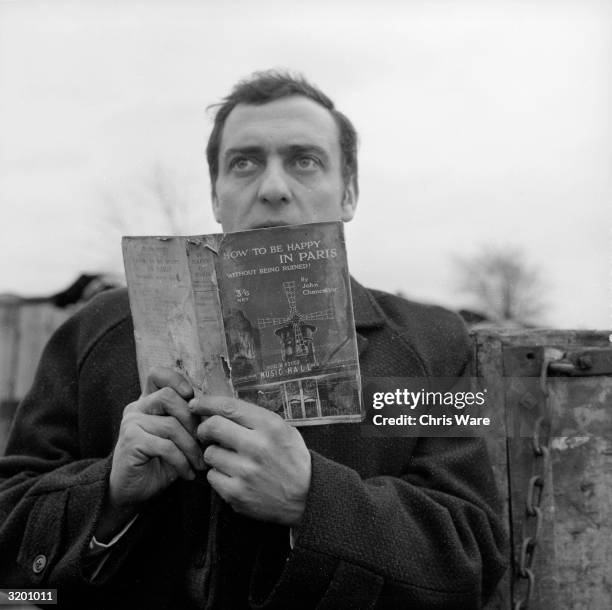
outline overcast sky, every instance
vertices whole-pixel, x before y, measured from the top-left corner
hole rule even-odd
[[[108,220],[115,208],[121,209],[124,223],[135,234],[166,232],[160,216],[147,211],[147,185],[160,167],[177,198],[191,207],[183,222],[192,234],[218,231],[211,214],[204,146],[211,126],[206,106],[219,100],[237,80],[260,68],[284,67],[300,71],[325,90],[355,123],[361,138],[359,211],[347,230],[351,272],[366,285],[457,308],[470,302],[456,290],[454,257],[471,254],[486,244],[519,246],[546,278],[549,309],[544,322],[559,327],[612,328],[612,172],[612,0],[416,2],[412,1],[208,2],[37,2],[0,0],[0,185],[1,221],[0,293],[41,294],[62,290],[82,271],[120,270],[120,228]]]

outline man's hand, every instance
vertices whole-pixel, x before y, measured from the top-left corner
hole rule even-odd
[[[138,512],[141,504],[166,488],[179,477],[190,480],[195,477],[194,470],[204,470],[205,466],[200,449],[195,438],[195,430],[200,420],[189,412],[187,401],[194,396],[192,387],[181,375],[170,369],[158,368],[150,372],[141,398],[125,407],[117,442],[114,450],[108,491],[94,535],[99,542],[110,540]]]
[[[151,371],[143,395],[124,409],[118,440],[115,447],[110,477],[109,500],[112,507],[120,508],[140,504],[166,488],[179,477],[191,481],[195,476],[194,471],[204,469],[201,451],[195,439],[195,431],[199,420],[190,413],[186,402],[194,395],[189,383],[179,374],[167,368],[161,368]]]
[[[311,478],[311,461],[309,452],[299,432],[274,413],[255,405],[236,399],[225,397],[204,396],[190,401],[189,406],[193,413],[207,418],[197,427],[197,437],[208,446],[204,453],[204,460],[211,468],[206,476],[216,492],[238,512],[258,520],[274,522],[290,526],[298,526],[304,511]]]

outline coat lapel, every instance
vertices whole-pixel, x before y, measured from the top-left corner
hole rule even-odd
[[[352,277],[350,279],[353,308],[357,339],[358,353],[360,357],[368,346],[368,339],[359,331],[361,330],[382,327],[385,323],[385,316],[381,309],[370,292],[360,284]]]

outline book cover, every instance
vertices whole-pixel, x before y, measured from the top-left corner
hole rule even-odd
[[[309,425],[362,420],[361,393],[357,348],[342,222],[330,222],[252,230],[234,233],[184,237],[125,237],[122,243],[134,327],[141,385],[152,366],[170,366],[190,379],[196,392],[236,396],[273,411],[294,425]]]

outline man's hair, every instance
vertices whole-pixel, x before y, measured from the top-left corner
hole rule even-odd
[[[220,103],[210,106],[217,109],[214,120],[214,125],[207,144],[206,153],[210,176],[212,193],[215,194],[215,185],[219,170],[219,152],[223,129],[228,116],[238,104],[261,105],[290,96],[301,95],[315,102],[329,110],[338,127],[342,161],[342,173],[346,185],[353,181],[356,197],[358,193],[358,165],[357,156],[358,138],[356,130],[350,120],[335,108],[333,101],[317,87],[310,83],[301,75],[292,76],[289,72],[273,70],[252,73],[250,77],[238,82],[229,94]]]

